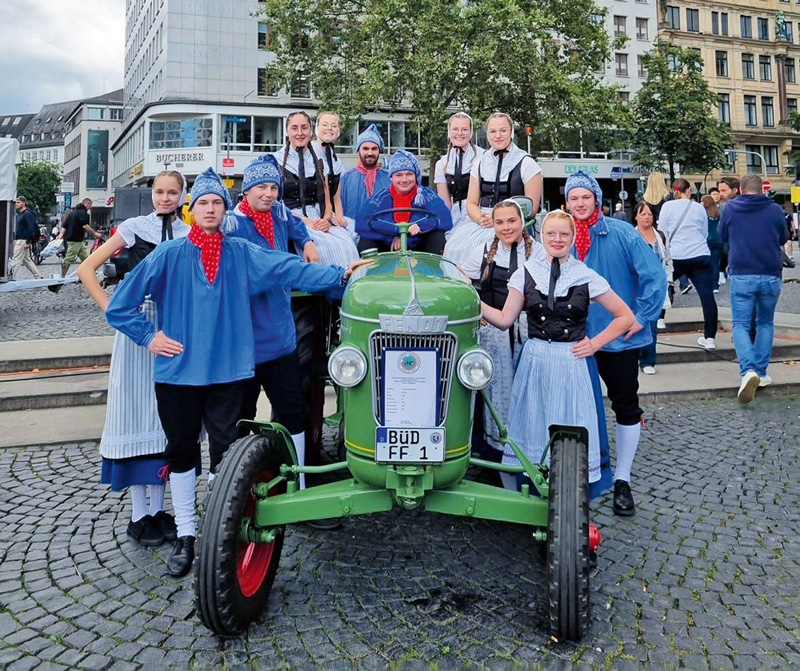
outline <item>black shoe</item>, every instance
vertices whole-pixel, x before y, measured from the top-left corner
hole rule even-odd
[[[590,550],[589,555],[589,569],[593,569],[597,568],[597,555],[596,551]]]
[[[622,516],[631,516],[635,514],[635,506],[629,483],[622,480],[615,480],[614,487],[613,510],[615,515]]]
[[[177,529],[174,518],[173,516],[162,510],[153,516],[154,523],[163,535],[165,540],[169,541],[173,541],[177,539]]]
[[[159,527],[155,522],[153,516],[146,515],[136,522],[130,521],[127,528],[127,535],[144,547],[154,547],[162,545],[165,541],[165,537]]]
[[[323,519],[311,520],[304,522],[305,525],[317,530],[334,530],[342,526],[341,518],[329,518]]]
[[[195,555],[194,550],[195,536],[181,536],[175,542],[174,549],[167,563],[168,573],[174,577],[182,577],[186,575],[190,572]]]

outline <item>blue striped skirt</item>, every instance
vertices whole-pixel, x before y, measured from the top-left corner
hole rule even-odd
[[[549,342],[538,339],[529,339],[525,345],[515,374],[510,401],[508,427],[509,436],[531,460],[538,463],[549,438],[548,426],[557,424],[586,427],[589,435],[589,471],[590,497],[598,496],[610,483],[610,476],[605,418],[602,414],[602,425],[598,412],[598,401],[602,413],[602,397],[598,399],[596,392],[600,389],[593,360],[577,358],[571,352],[572,343]],[[507,446],[502,463],[515,465],[519,463],[512,451]]]

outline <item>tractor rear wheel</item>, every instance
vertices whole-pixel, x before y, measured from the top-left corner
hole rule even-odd
[[[257,501],[254,488],[256,484],[271,481],[279,472],[280,465],[289,461],[284,449],[275,441],[261,435],[252,435],[241,439],[230,447],[207,498],[198,533],[197,561],[194,586],[198,613],[203,624],[218,635],[231,636],[240,634],[263,613],[277,571],[284,540],[284,527],[279,527],[274,540],[269,543],[250,543],[239,540],[239,532],[242,521],[253,516]],[[285,492],[285,483],[270,490],[269,496]]]
[[[564,436],[554,439],[551,448],[551,457],[548,508],[547,557],[548,597],[550,629],[553,636],[560,640],[578,641],[587,632],[589,621],[589,516],[588,493],[588,447],[582,440]]]

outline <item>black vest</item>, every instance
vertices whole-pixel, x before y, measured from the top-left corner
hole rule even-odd
[[[497,309],[502,309],[509,292],[507,284],[510,277],[511,273],[509,268],[502,268],[493,261],[488,265],[489,271],[486,281],[477,280],[473,280],[473,285],[476,289],[479,295],[481,300],[490,306]],[[487,266],[486,259],[486,249],[480,271],[481,279]]]
[[[306,176],[304,187],[305,202],[301,202],[300,197],[300,182],[298,176],[285,170],[284,179],[283,201],[289,209],[299,209],[304,206],[319,205],[321,210],[325,201],[322,180],[317,180],[316,173],[310,176]]]
[[[495,180],[493,175],[489,180],[485,178],[481,174],[480,185],[480,206],[484,208],[492,208],[499,202],[513,196],[525,196],[524,185],[521,176],[521,167],[523,162],[529,156],[525,155],[511,171],[505,181],[500,181],[498,187],[498,193],[495,198],[494,189]]]
[[[571,287],[566,296],[555,299],[555,304],[552,313],[547,307],[547,294],[540,292],[530,274],[525,272],[525,303],[528,320],[528,337],[557,342],[576,342],[585,338],[585,328],[590,302],[588,283]]]
[[[447,173],[445,174],[447,187],[453,204],[466,200],[469,188],[470,174],[468,171],[466,174],[462,174],[460,180],[457,181],[454,175]]]
[[[341,177],[341,174],[329,174],[327,177],[328,180],[329,192],[332,204],[335,196],[338,190]]]

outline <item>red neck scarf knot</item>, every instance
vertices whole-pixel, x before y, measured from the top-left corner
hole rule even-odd
[[[254,222],[255,228],[260,235],[265,238],[271,247],[275,247],[273,220],[271,210],[264,212],[258,212],[253,209],[245,197],[242,201],[239,206],[242,213]]]
[[[576,230],[575,233],[575,247],[579,260],[583,261],[590,248],[591,240],[589,232],[589,228],[595,225],[599,218],[600,213],[600,209],[598,206],[587,220],[582,220],[575,219]]]
[[[371,197],[373,192],[379,167],[376,163],[374,168],[367,169],[362,163],[360,159],[356,165],[356,170],[365,176],[365,183],[368,197]]]
[[[205,274],[210,284],[214,283],[219,267],[221,256],[221,246],[223,235],[220,231],[215,234],[205,234],[197,223],[193,224],[187,237],[189,241],[200,249],[201,253],[201,260]]]
[[[397,192],[393,184],[389,188],[393,203],[393,208],[411,208],[413,201],[417,194],[417,187],[416,184],[408,194],[401,194]],[[394,221],[397,223],[406,222],[410,222],[411,213],[408,212],[394,213]]]

